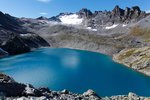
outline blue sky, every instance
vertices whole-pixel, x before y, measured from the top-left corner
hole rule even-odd
[[[1,0],[0,3],[0,11],[1,11],[5,13],[9,13],[11,15],[18,17],[25,17],[34,18],[38,17],[42,15],[48,17],[50,17],[58,14],[61,12],[76,12],[80,10],[82,8],[87,8],[91,10],[91,11],[100,10],[111,10],[113,9],[115,5],[119,5],[121,8],[125,8],[127,6],[129,7],[137,5],[141,7],[142,10],[150,11],[150,5],[149,7],[150,1],[150,0]]]

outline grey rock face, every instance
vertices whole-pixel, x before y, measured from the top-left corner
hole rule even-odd
[[[89,10],[86,8],[82,8],[77,14],[82,18],[88,18],[92,17],[93,13]]]
[[[0,12],[0,22],[1,26],[0,27],[3,28],[4,28],[8,30],[15,31],[19,31],[21,27],[20,26],[18,23],[18,22],[15,17],[13,17],[7,14],[2,14],[4,13]]]
[[[3,57],[8,55],[8,52],[7,52],[0,48],[0,57]]]
[[[61,20],[57,17],[54,16],[48,19],[50,21],[61,22]]]
[[[112,15],[115,16],[124,16],[124,10],[122,9],[117,5],[112,11]]]
[[[43,39],[39,36],[34,33],[28,32],[23,26],[22,28],[22,24],[25,22],[18,20],[20,19],[11,16],[7,14],[2,14],[4,13],[0,12],[0,48],[1,48],[9,54],[11,55],[18,54],[22,53],[29,52],[31,49],[40,47],[45,46],[49,46],[49,44]]]
[[[21,39],[22,38],[17,37],[13,37],[13,38],[7,41],[6,42],[6,43],[1,45],[1,48],[8,52],[9,52],[10,55],[18,54],[28,52],[30,51],[30,48],[25,44],[24,43]]]
[[[25,85],[23,84],[18,83],[14,81],[11,77],[4,74],[0,74],[0,92],[5,96],[9,96],[7,97],[12,96],[22,96],[22,93],[25,88]]]
[[[142,12],[138,6],[135,6],[131,8],[126,7],[125,10],[120,8],[118,5],[111,11],[96,11],[92,14],[93,13],[89,14],[90,17],[91,18],[87,17],[89,18],[86,18],[86,14],[82,14],[82,17],[85,18],[84,23],[85,25],[85,22],[87,26],[94,28],[100,29],[102,27],[100,26],[105,26],[110,25],[109,23],[113,24],[112,25],[116,23],[117,24],[126,24],[130,23],[137,22],[143,18],[144,18],[149,15],[147,14],[143,11]]]

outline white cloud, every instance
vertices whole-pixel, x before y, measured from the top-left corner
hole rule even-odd
[[[51,1],[53,0],[38,0],[38,1],[46,3]]]
[[[40,15],[47,15],[49,14],[45,12],[41,12]]]
[[[146,10],[146,13],[150,13],[150,10]]]

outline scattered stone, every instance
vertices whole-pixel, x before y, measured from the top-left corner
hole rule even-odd
[[[69,94],[69,91],[65,89],[60,92],[63,94]]]

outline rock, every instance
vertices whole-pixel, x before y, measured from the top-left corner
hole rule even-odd
[[[25,96],[38,96],[36,97],[42,96],[42,93],[37,89],[32,86],[33,85],[27,84],[23,93]]]
[[[134,93],[130,92],[128,95],[129,100],[139,100],[140,98]]]
[[[82,18],[88,18],[92,17],[93,13],[89,10],[85,8],[82,8],[77,14]]]
[[[22,28],[21,27],[15,17],[10,16],[9,14],[5,14],[1,12],[0,13],[0,20],[1,28],[3,28],[10,31],[17,31],[15,30],[19,31],[20,29],[18,28]]]
[[[65,89],[60,92],[63,94],[69,94],[69,91]]]
[[[4,74],[0,73],[0,83],[15,83],[14,79]]]
[[[37,35],[31,34],[30,36],[26,35],[17,36],[19,35],[13,36],[7,40],[3,41],[2,45],[1,43],[0,46],[1,48],[7,52],[8,52],[9,55],[12,55],[24,53],[28,52],[32,49],[41,47],[50,46],[44,39]]]
[[[52,92],[48,89],[50,88],[41,87],[43,88],[39,88],[38,90],[43,93],[50,93]]]
[[[11,55],[25,53],[30,51],[30,48],[25,44],[24,43],[21,39],[22,38],[20,38],[16,36],[15,37],[11,37],[13,38],[9,40],[4,44],[2,44],[1,48],[6,51]]]
[[[92,90],[90,89],[82,94],[85,96],[95,95],[95,92]]]
[[[61,20],[57,17],[54,16],[50,18],[47,20],[57,22],[61,22]]]
[[[149,60],[150,54],[150,47],[144,46],[146,47],[136,48],[125,49],[121,51],[117,54],[114,55],[113,58],[115,61],[123,64],[131,68],[133,68],[133,69],[138,71],[149,76],[150,76],[150,72],[149,74],[150,68],[149,70],[150,66],[150,58]]]
[[[126,7],[124,13],[124,15],[126,19],[129,18],[130,10],[130,8]]]
[[[28,95],[35,95],[35,90],[33,86],[29,84],[27,84],[25,88],[25,93]]]
[[[3,96],[9,96],[7,97],[14,96],[22,96],[22,94],[25,88],[25,86],[26,85],[22,84],[16,82],[10,77],[4,74],[0,74],[0,90],[1,94],[5,95]]]
[[[135,6],[131,8],[130,13],[131,17],[134,18],[138,18],[136,17],[140,16],[141,12],[140,8],[137,6]]]
[[[2,51],[6,51],[9,55],[19,54],[28,52],[32,49],[46,46],[49,46],[49,44],[42,38],[36,34],[31,31],[30,33],[30,30],[29,32],[27,28],[22,26],[23,23],[27,23],[26,22],[21,20],[21,18],[17,18],[9,15],[10,14],[5,14],[1,12],[0,13],[0,48],[4,50]],[[41,18],[42,20],[42,17]],[[2,55],[3,57],[3,54]]]
[[[7,56],[8,54],[9,53],[0,48],[0,58],[3,57]]]
[[[115,7],[112,11],[112,15],[115,16],[124,16],[124,11],[125,10],[121,9],[118,5],[116,6]]]
[[[89,89],[89,90],[83,93],[83,96],[88,96],[88,97],[92,96],[100,98],[93,90]]]

